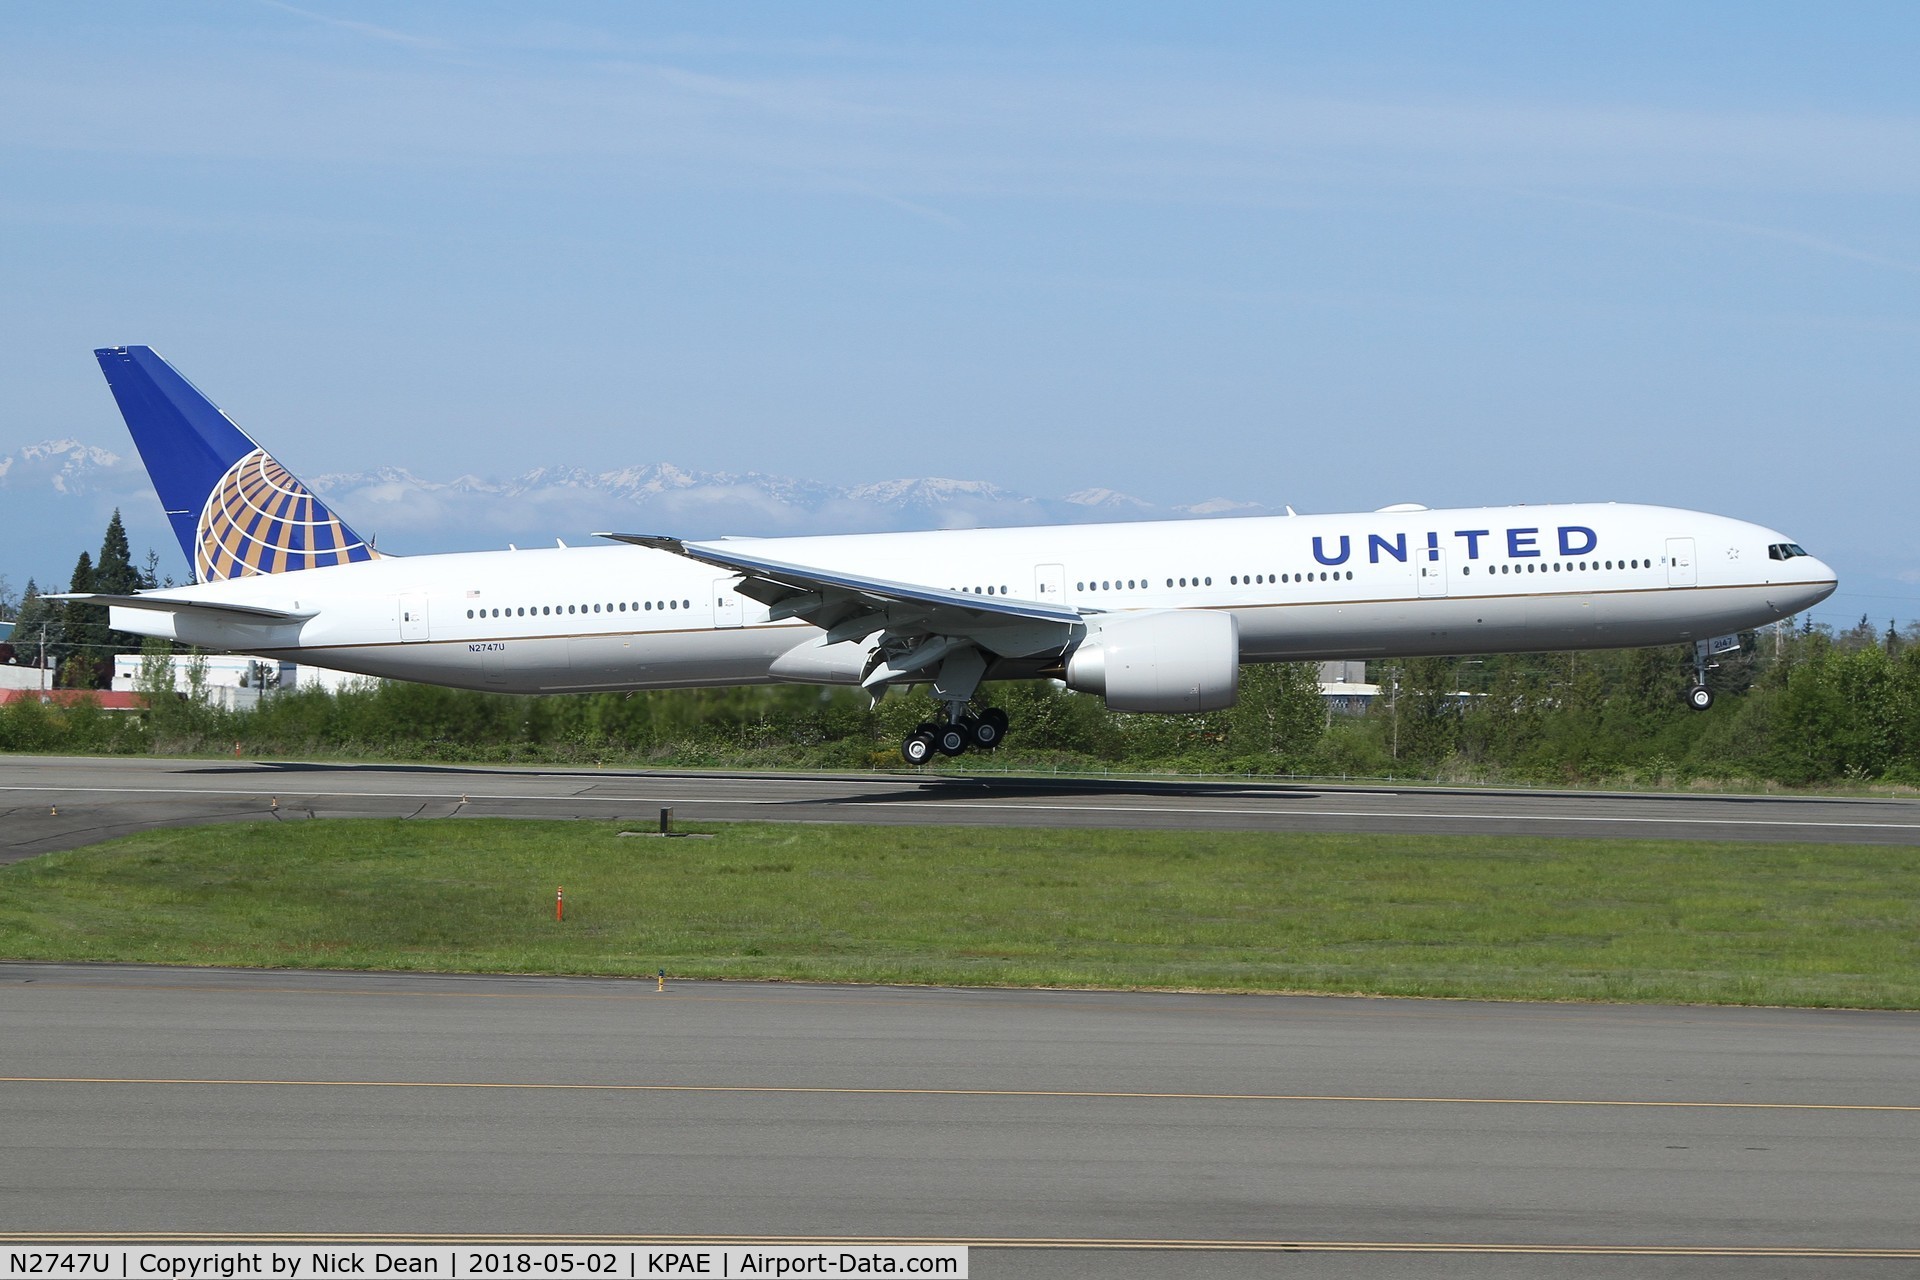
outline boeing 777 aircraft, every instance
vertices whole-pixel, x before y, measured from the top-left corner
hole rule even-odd
[[[945,714],[908,735],[901,748],[909,763],[996,745],[1008,728],[1003,712],[973,709],[982,681],[1045,677],[1100,696],[1116,711],[1201,712],[1234,704],[1240,663],[1641,646],[1693,641],[1704,673],[1708,639],[1793,616],[1834,592],[1836,573],[1785,535],[1762,525],[1683,509],[1609,503],[1433,510],[1406,504],[1366,513],[692,542],[666,536],[607,533],[611,546],[400,556],[376,551],[150,348],[130,345],[95,352],[198,583],[126,596],[68,595],[111,606],[112,627],[222,651],[263,655],[356,673],[489,691],[545,693],[793,682],[861,687],[878,699],[894,686],[929,685]],[[1703,673],[1687,695],[1696,708],[1711,704]]]

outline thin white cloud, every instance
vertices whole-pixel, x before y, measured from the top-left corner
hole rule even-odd
[[[491,66],[436,59],[378,67],[330,57],[215,49],[193,66],[148,57],[0,58],[0,145],[350,165],[428,163],[497,167],[533,162],[612,163],[641,181],[795,188],[850,187],[944,219],[943,197],[1057,196],[1206,203],[1285,203],[1318,192],[1538,189],[1577,194],[1621,189],[1911,193],[1920,188],[1920,117],[1692,111],[1526,100],[1307,97],[1260,83],[1197,80],[1189,65],[1059,73],[938,64],[740,71],[588,57],[530,60],[491,50]],[[426,48],[440,43],[374,27],[366,35]],[[310,19],[366,28],[273,0],[260,1]],[[1848,247],[1808,242],[1806,248],[1845,253]]]
[[[1821,236],[1795,230],[1621,202],[1547,192],[1521,192],[1529,197],[1633,215],[1639,217],[1782,243],[1813,252],[1899,272],[1920,274],[1920,262],[1909,261],[1867,251]]]
[[[348,31],[374,40],[421,49],[444,50],[450,47],[445,41],[419,36],[370,23],[329,15],[298,7],[281,0],[254,0],[259,5],[288,13],[316,23]]]

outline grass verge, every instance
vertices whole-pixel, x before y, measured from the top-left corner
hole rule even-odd
[[[619,839],[616,826],[576,822],[368,820],[234,825],[158,831],[0,868],[0,956],[23,959],[394,969],[784,978],[839,981],[1303,991],[1473,997],[1920,1008],[1920,849],[1784,844],[740,824],[703,827],[714,839]],[[554,890],[566,886],[566,920],[554,921]]]

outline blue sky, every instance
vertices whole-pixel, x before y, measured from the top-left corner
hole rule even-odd
[[[216,3],[10,7],[0,25],[0,449],[65,434],[124,450],[126,439],[88,352],[109,342],[154,344],[300,473],[395,465],[432,476],[653,462],[851,481],[946,474],[1045,495],[1104,485],[1165,505],[1220,496],[1314,510],[1616,498],[1696,507],[1776,524],[1840,567],[1847,589],[1820,616],[1920,617],[1920,538],[1911,515],[1920,392],[1920,9],[1909,5],[707,5]],[[128,513],[137,545],[166,539],[156,507]]]

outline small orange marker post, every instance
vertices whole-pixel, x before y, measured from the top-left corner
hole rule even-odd
[[[239,758],[242,754],[241,742],[237,741],[234,744],[234,749],[233,753],[236,758]]]
[[[556,898],[556,921],[563,921],[564,895],[563,886],[557,887]]]

